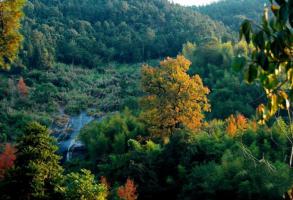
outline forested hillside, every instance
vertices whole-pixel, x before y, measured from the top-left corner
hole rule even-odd
[[[222,22],[228,27],[232,29],[234,31],[238,31],[240,26],[240,25],[244,19],[250,19],[260,23],[261,17],[260,13],[262,13],[265,5],[269,5],[269,0],[222,0],[220,1],[206,6],[194,7],[194,10],[201,13],[209,16],[213,19]]]
[[[26,98],[18,99],[19,94],[17,94],[19,78],[17,73],[3,76],[1,87],[1,96],[3,109],[0,128],[2,137],[10,138],[19,132],[18,128],[9,125],[16,116],[23,116],[19,124],[32,118],[37,119],[49,125],[52,120],[52,115],[47,113],[57,113],[61,106],[69,115],[93,108],[99,111],[112,111],[121,109],[125,106],[132,107],[138,107],[136,98],[142,94],[136,85],[139,78],[138,66],[141,64],[117,67],[113,62],[132,62],[145,61],[149,63],[149,59],[158,59],[168,56],[174,56],[181,52],[193,62],[189,74],[198,73],[211,91],[210,96],[212,111],[206,115],[210,118],[227,118],[230,114],[238,112],[250,116],[255,113],[255,108],[262,99],[260,90],[252,86],[251,87],[242,82],[242,77],[232,71],[231,64],[232,58],[240,52],[248,56],[249,48],[242,43],[236,44],[230,31],[224,25],[196,12],[191,12],[189,8],[171,4],[167,0],[137,1],[106,1],[98,0],[94,1],[86,0],[78,4],[74,1],[50,1],[35,0],[27,2],[24,8],[25,15],[22,24],[21,32],[24,36],[23,46],[20,52],[20,58],[13,66],[12,70],[20,71],[27,89]],[[231,13],[222,13],[223,18]],[[102,90],[106,85],[108,92]],[[221,3],[210,5],[216,7]],[[121,73],[120,68],[127,70]],[[235,5],[232,1],[233,12]],[[98,103],[94,100],[99,97]],[[251,4],[247,6],[254,8]],[[29,112],[34,109],[34,113]]]
[[[87,0],[77,3],[73,0],[55,1],[32,0],[27,2],[24,8],[25,15],[22,24],[21,32],[24,37],[23,46],[19,54],[19,59],[12,67],[12,71],[20,72],[28,91],[25,98],[19,98],[18,88],[19,74],[9,73],[3,76],[0,89],[4,95],[0,96],[2,110],[0,122],[1,138],[9,140],[19,133],[19,129],[24,122],[35,119],[48,125],[52,124],[54,113],[64,110],[66,114],[77,114],[85,110],[92,110],[96,113],[114,111],[122,109],[126,107],[138,108],[138,97],[144,93],[139,88],[139,62],[152,63],[157,64],[159,59],[181,53],[193,62],[189,74],[199,74],[210,89],[211,112],[206,114],[209,119],[217,118],[223,119],[234,113],[242,113],[248,116],[254,115],[256,106],[262,101],[262,94],[259,88],[245,84],[241,75],[234,73],[231,67],[233,56],[241,52],[248,56],[249,48],[246,44],[236,42],[230,29],[206,16],[181,6],[172,4],[165,0],[140,1],[136,0],[121,1]],[[19,124],[12,124],[15,118],[20,116]],[[188,44],[196,45],[188,50]]]
[[[103,61],[134,62],[145,61],[149,59],[155,59],[162,58],[166,56],[175,56],[181,50],[182,44],[188,41],[201,43],[213,37],[220,39],[231,37],[225,26],[197,12],[193,13],[187,9],[179,6],[172,5],[166,0],[152,0],[146,1],[126,0],[122,1],[118,0],[86,0],[82,1],[68,0],[64,1],[48,0],[30,0],[27,4],[25,10],[26,15],[22,31],[26,39],[24,43],[23,56],[23,64],[32,68],[47,68],[51,67],[54,61],[69,64],[82,65],[86,67],[93,68]]]

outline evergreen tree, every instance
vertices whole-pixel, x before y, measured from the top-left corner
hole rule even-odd
[[[16,154],[17,158],[15,162],[15,168],[9,172],[5,181],[5,194],[1,199],[11,199],[15,200],[19,199],[23,200],[36,199],[57,199],[58,195],[56,191],[56,186],[62,175],[62,168],[59,164],[60,157],[55,154],[57,147],[54,143],[54,139],[50,137],[49,133],[47,128],[35,122],[33,122],[27,126],[23,135],[16,146],[17,150]]]
[[[102,184],[98,184],[96,183],[94,175],[92,175],[90,171],[83,169],[82,168],[81,173],[71,173],[65,176],[64,183],[65,183],[64,194],[65,192],[64,199],[69,200],[106,200],[108,195],[108,190],[106,185]]]

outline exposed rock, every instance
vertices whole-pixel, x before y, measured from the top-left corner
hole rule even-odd
[[[72,130],[70,127],[70,117],[67,115],[63,114],[54,118],[53,125],[51,127],[52,132],[53,136],[57,138],[58,141],[66,140],[69,139],[70,135],[68,134],[73,131]]]
[[[73,158],[80,158],[84,157],[84,156],[86,152],[86,148],[84,144],[80,141],[76,141],[70,148],[68,154],[67,152],[67,156],[66,160],[69,160]]]

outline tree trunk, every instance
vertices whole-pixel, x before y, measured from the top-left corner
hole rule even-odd
[[[290,161],[289,165],[291,166],[289,167],[292,167],[293,157],[293,147],[292,145],[291,150]]]

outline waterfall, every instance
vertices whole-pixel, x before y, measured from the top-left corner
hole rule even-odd
[[[74,145],[81,144],[79,140],[78,142],[78,136],[80,132],[81,129],[87,124],[94,120],[94,118],[86,113],[87,112],[83,112],[76,116],[71,116],[69,121],[68,126],[70,130],[69,134],[69,138],[66,140],[59,142],[59,147],[60,151],[64,156],[65,154],[65,160],[67,161],[71,159],[72,155],[72,148]]]

